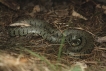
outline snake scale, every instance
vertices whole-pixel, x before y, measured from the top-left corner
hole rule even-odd
[[[46,40],[47,40],[53,43],[61,43],[61,42],[64,37],[64,43],[68,45],[69,45],[67,49],[67,51],[72,52],[73,52],[81,54],[87,54],[91,53],[91,52],[94,48],[94,40],[92,36],[93,35],[88,32],[84,30],[80,29],[73,28],[69,28],[65,30],[62,32],[61,32],[54,27],[50,24],[42,20],[36,19],[31,19],[33,18],[29,19],[20,20],[14,23],[22,23],[20,22],[24,21],[32,26],[24,27],[10,27],[9,30],[9,35],[12,36],[23,36],[29,34],[33,34],[41,36]]]

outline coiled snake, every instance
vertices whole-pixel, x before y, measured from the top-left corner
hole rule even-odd
[[[69,28],[65,30],[62,32],[61,32],[48,23],[44,21],[37,19],[24,19],[26,20],[21,20],[14,23],[22,23],[20,22],[24,21],[32,26],[24,27],[19,27],[15,28],[17,27],[13,28],[11,28],[13,27],[9,28],[9,35],[12,36],[21,36],[29,34],[33,34],[42,36],[43,38],[53,43],[61,43],[62,38],[65,38],[64,43],[70,46],[67,48],[67,51],[69,51],[69,53],[72,52],[80,54],[87,54],[91,53],[92,49],[93,51],[94,45],[94,40],[91,34],[88,32],[84,30],[73,28]]]

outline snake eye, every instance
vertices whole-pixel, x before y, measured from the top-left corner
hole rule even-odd
[[[80,45],[82,42],[80,37],[79,39],[75,39],[70,42],[71,46],[75,47]]]

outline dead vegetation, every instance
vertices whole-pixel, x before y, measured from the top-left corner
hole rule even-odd
[[[12,9],[10,5],[9,9],[8,6],[4,6],[7,4],[0,3],[0,50],[1,48],[0,55],[0,71],[45,71],[51,71],[55,69],[58,71],[71,71],[70,68],[72,68],[77,64],[73,64],[76,63],[81,66],[82,71],[105,71],[106,69],[106,37],[102,37],[105,36],[106,36],[106,14],[105,12],[106,10],[104,6],[102,6],[102,9],[99,5],[98,7],[98,3],[92,0],[66,0],[68,1],[62,0],[63,1],[57,0],[47,0],[31,0],[20,0],[17,2],[20,6],[20,9],[18,10]],[[58,29],[61,30],[65,28],[72,27],[77,27],[82,28],[91,32],[97,37],[99,37],[99,39],[95,41],[95,47],[90,56],[85,59],[80,59],[74,58],[70,56],[63,53],[62,54],[60,59],[58,63],[58,60],[59,44],[52,44],[46,41],[42,38],[38,36],[36,37],[27,36],[19,37],[10,37],[7,32],[8,28],[9,25],[13,22],[21,18],[29,18],[27,17],[39,18],[37,19],[42,19],[48,22]],[[32,53],[23,49],[20,48],[23,48],[28,49],[40,55],[45,57],[51,64],[49,64],[38,57]],[[53,67],[52,67],[49,66],[53,64]],[[54,67],[56,67],[58,68],[51,69]],[[82,65],[83,64],[84,64],[86,65]]]

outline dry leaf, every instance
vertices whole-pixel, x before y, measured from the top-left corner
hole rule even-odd
[[[106,42],[106,36],[102,37],[98,37],[98,39],[96,41],[100,43]]]
[[[86,20],[88,19],[86,18],[80,14],[73,10],[72,15],[73,16]]]

